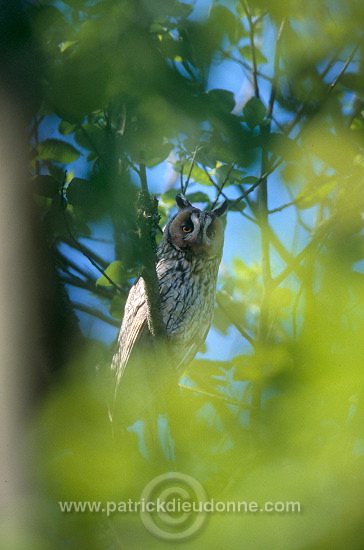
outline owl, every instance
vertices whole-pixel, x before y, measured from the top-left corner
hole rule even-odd
[[[212,321],[218,270],[222,255],[224,238],[224,227],[221,218],[229,206],[227,200],[210,211],[202,211],[194,206],[180,194],[176,198],[178,212],[170,219],[165,228],[157,252],[157,263],[156,268],[159,285],[161,304],[161,311],[166,331],[168,343],[168,358],[171,368],[182,369],[190,363],[205,340]],[[138,357],[150,347],[151,335],[148,326],[144,281],[141,276],[131,289],[125,306],[124,315],[118,339],[118,346],[111,365],[116,373],[117,385],[124,373],[127,379],[128,371],[137,370]],[[146,370],[151,369],[144,357],[141,361]]]

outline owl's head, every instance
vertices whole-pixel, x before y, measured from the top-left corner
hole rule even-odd
[[[194,206],[185,198],[181,194],[177,194],[176,201],[179,211],[168,223],[165,230],[165,237],[174,247],[200,255],[215,256],[221,256],[224,237],[224,227],[220,217],[227,212],[228,204],[227,199],[220,205],[217,206],[210,211],[202,211]]]

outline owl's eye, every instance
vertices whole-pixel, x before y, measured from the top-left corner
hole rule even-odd
[[[211,225],[207,230],[207,234],[209,238],[214,238],[215,234],[216,236],[216,232],[215,230],[211,228]]]
[[[193,226],[189,224],[186,224],[182,226],[182,230],[184,233],[188,233],[192,231],[193,230]]]

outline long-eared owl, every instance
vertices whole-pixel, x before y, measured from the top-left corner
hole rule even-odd
[[[228,205],[227,200],[210,211],[201,211],[179,194],[176,198],[178,211],[166,225],[157,253],[157,264],[156,268],[159,285],[162,315],[166,330],[169,346],[168,358],[171,366],[177,368],[186,366],[194,357],[205,340],[212,321],[218,270],[222,255],[224,236],[224,227],[220,217],[226,212]],[[116,371],[117,383],[125,371],[129,371],[129,364],[147,347],[151,337],[148,327],[144,281],[141,276],[131,289],[125,306],[124,315],[118,339],[118,346],[111,365]]]

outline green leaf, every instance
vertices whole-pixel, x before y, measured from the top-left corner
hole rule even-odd
[[[76,126],[72,124],[65,120],[61,120],[61,121],[58,128],[59,132],[63,135],[68,135],[72,133],[75,130]]]
[[[250,129],[254,129],[258,125],[262,123],[266,115],[266,109],[262,101],[256,97],[251,97],[245,105],[243,109],[243,112],[246,124],[248,125]]]
[[[224,6],[220,5],[216,5],[211,8],[208,24],[208,30],[216,35],[219,41],[226,33],[232,43],[236,40],[236,33],[242,30],[242,28],[240,20],[234,16],[234,15],[229,9]]]
[[[79,158],[80,152],[72,145],[67,142],[56,139],[47,139],[41,142],[37,146],[37,160],[52,160],[63,164],[67,164],[73,162]]]
[[[340,84],[352,90],[360,93],[360,94],[364,93],[364,80],[363,76],[355,73],[348,73],[350,72],[343,74],[340,79]]]
[[[160,198],[163,203],[171,206],[175,205],[176,201],[176,196],[178,193],[179,192],[172,188],[162,194]]]
[[[38,195],[49,198],[52,198],[58,194],[59,190],[59,182],[55,178],[50,175],[39,175],[32,181],[33,191]]]
[[[285,135],[277,133],[271,133],[266,136],[262,136],[261,144],[268,149],[268,151],[272,152],[278,155],[288,162],[295,161],[299,159],[301,153],[301,149],[294,140]]]
[[[209,197],[204,193],[202,192],[196,192],[189,194],[185,197],[192,203],[199,203],[197,202],[204,203],[209,203],[210,201]]]
[[[112,317],[118,320],[122,320],[123,312],[125,304],[125,298],[119,295],[115,295],[112,299],[109,308],[109,312]]]
[[[235,101],[234,94],[230,91],[223,89],[213,89],[209,91],[208,90],[207,95],[209,99],[209,102],[212,107],[213,108],[223,112],[231,113],[235,106]]]
[[[65,179],[65,171],[64,167],[59,166],[51,161],[44,161],[45,166],[46,166],[49,173],[52,176],[60,183],[64,181]]]
[[[163,144],[157,148],[152,150],[153,149],[145,149],[145,165],[150,168],[159,164],[165,160],[169,155],[174,146],[172,143],[168,142],[168,143]]]
[[[192,179],[197,183],[204,185],[206,185],[211,186],[212,184],[209,178],[209,177],[204,170],[197,165],[195,164],[193,167],[191,175],[191,179]]]
[[[257,64],[264,64],[268,63],[268,62],[267,58],[263,55],[261,51],[255,47],[254,53]],[[250,46],[243,46],[239,48],[239,51],[242,57],[251,61],[251,51]]]
[[[333,191],[337,184],[337,178],[334,176],[320,176],[309,183],[296,197],[296,201],[298,208],[303,209],[310,208],[316,204],[328,198],[329,194]]]
[[[70,204],[77,207],[82,207],[90,199],[93,189],[89,181],[82,178],[75,177],[71,181],[68,186],[66,192],[66,197],[69,203]]]
[[[105,130],[93,124],[83,124],[82,127],[79,127],[76,132],[75,137],[78,144],[85,149],[94,153],[103,154],[107,149],[107,138]]]
[[[249,355],[241,355],[233,358],[232,362],[236,369],[236,375],[237,379],[241,381],[258,380],[261,378],[260,370],[257,369],[257,366],[253,356]]]
[[[67,41],[60,44],[60,49],[61,53],[63,53],[73,46],[77,44],[79,42],[75,41]]]
[[[242,212],[246,207],[246,203],[242,202],[244,201],[240,201],[237,203],[233,203],[232,201],[229,207],[229,210],[232,211]]]
[[[231,169],[231,165],[227,164],[221,166],[216,169],[216,179],[219,184],[222,184],[226,179],[229,173],[228,181],[226,181],[225,186],[233,184],[240,183],[241,177],[245,172],[240,171],[236,169]]]
[[[116,284],[120,284],[124,283],[127,279],[131,277],[131,276],[128,272],[124,267],[121,261],[114,261],[106,268],[105,272],[112,281]],[[103,274],[96,282],[96,286],[111,287],[112,285],[106,277]]]
[[[256,183],[259,179],[258,177],[252,176],[245,176],[247,177],[243,177],[237,182],[235,183],[244,184],[252,184]]]

